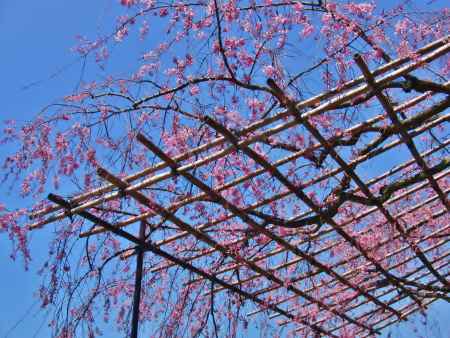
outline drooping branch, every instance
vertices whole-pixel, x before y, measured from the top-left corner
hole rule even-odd
[[[377,203],[383,203],[392,197],[394,193],[418,183],[427,179],[427,175],[422,172],[402,180],[398,180],[390,184],[385,186],[380,189],[380,194],[377,198],[377,202],[362,196],[345,191],[349,188],[349,181],[348,176],[345,176],[340,186],[336,187],[324,200],[332,200],[332,203],[327,203],[325,208],[321,211],[329,217],[333,217],[337,214],[340,207],[347,202],[352,202],[368,206],[373,206]],[[323,225],[323,217],[319,215],[293,220],[288,220],[278,217],[272,216],[256,210],[250,210],[249,213],[261,218],[268,223],[288,228],[301,228],[306,226],[315,224],[319,225]],[[438,164],[430,169],[430,173],[434,175],[450,167],[450,159],[444,159]]]

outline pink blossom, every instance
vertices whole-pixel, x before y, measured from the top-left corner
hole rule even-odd
[[[395,32],[400,35],[404,35],[407,34],[411,25],[411,21],[409,19],[405,18],[397,22],[397,23],[395,26]]]
[[[143,40],[148,34],[150,28],[148,22],[146,21],[144,21],[141,26],[139,31],[140,35],[140,39]]]
[[[277,78],[278,76],[278,72],[276,68],[271,65],[267,65],[263,67],[263,71],[266,76],[270,78]]]
[[[85,99],[89,97],[91,95],[87,92],[83,92],[81,93],[68,96],[65,97],[65,100],[68,102],[81,102]]]
[[[225,4],[223,5],[224,17],[227,21],[231,22],[237,19],[238,19],[240,12],[236,2],[236,0],[230,0]]]
[[[200,88],[196,85],[192,85],[194,86],[190,86],[189,93],[190,91],[190,94],[194,96],[199,94],[200,92]]]
[[[62,152],[66,150],[68,146],[68,142],[65,137],[65,135],[61,133],[57,133],[56,140],[56,148],[57,152]]]
[[[306,24],[305,24],[301,33],[302,37],[306,38],[314,32],[314,26],[308,23]]]
[[[114,37],[115,41],[120,42],[122,42],[124,38],[128,35],[128,27],[125,26],[118,30],[117,31]]]
[[[125,6],[130,7],[136,3],[136,0],[120,0],[121,5]]]
[[[347,5],[344,5],[345,9],[354,14],[362,17],[371,15],[375,7],[373,4],[369,3],[357,3],[359,4],[353,3],[351,3]]]
[[[153,75],[155,71],[159,68],[159,64],[155,63],[149,63],[141,66],[136,74],[136,78],[139,79],[141,79],[145,77],[146,76]]]

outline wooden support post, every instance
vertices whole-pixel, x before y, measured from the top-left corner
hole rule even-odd
[[[139,314],[141,294],[141,290],[143,275],[143,269],[144,257],[145,251],[142,244],[137,246],[136,270],[135,277],[135,286],[133,300],[133,311],[132,315],[131,338],[138,338]],[[145,221],[141,221],[140,225],[139,238],[142,243],[146,242],[145,241],[145,235],[146,225],[147,225]]]

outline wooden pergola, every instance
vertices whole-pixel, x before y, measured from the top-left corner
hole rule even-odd
[[[133,244],[124,259],[137,255],[136,281],[132,330],[132,338],[137,336],[140,295],[144,252],[150,252],[162,258],[160,264],[152,269],[154,273],[178,266],[196,275],[192,283],[208,280],[216,286],[206,294],[228,291],[256,304],[249,317],[265,311],[281,325],[296,323],[299,331],[306,327],[321,336],[337,337],[341,329],[348,326],[360,337],[375,335],[382,329],[407,317],[438,299],[448,299],[449,213],[448,186],[450,159],[442,156],[438,161],[433,155],[444,153],[449,146],[450,140],[446,139],[427,149],[419,149],[414,140],[437,128],[445,128],[450,118],[446,110],[450,105],[450,96],[441,91],[427,91],[417,96],[409,97],[402,103],[393,103],[386,92],[397,79],[414,82],[417,78],[411,74],[450,52],[450,38],[444,37],[416,51],[416,57],[404,57],[393,60],[371,71],[361,56],[355,54],[355,62],[360,68],[362,75],[331,90],[297,103],[280,93],[279,98],[282,111],[237,130],[231,128],[206,115],[201,120],[218,136],[211,142],[205,143],[184,153],[172,156],[146,136],[138,134],[136,139],[161,160],[157,164],[125,177],[120,177],[103,168],[98,167],[98,174],[108,184],[67,199],[50,194],[51,206],[32,215],[37,221],[30,227],[34,229],[76,214],[96,225],[80,235],[86,237],[109,231]],[[376,97],[384,112],[330,137],[312,122],[326,112],[358,105],[360,97]],[[259,213],[263,208],[285,198],[295,199],[308,209],[291,218],[292,226],[309,217],[318,221],[308,233],[292,230],[284,234],[279,231],[279,217],[265,218]],[[206,166],[237,152],[256,165],[256,169],[220,184],[209,184],[197,172]],[[293,128],[303,128],[316,142],[285,157],[281,151],[266,157],[256,150],[254,145],[282,135]],[[225,194],[228,189],[247,184],[261,175],[268,175],[280,188],[277,193],[245,205],[236,203]],[[320,150],[334,162],[332,167],[317,171],[318,175],[299,184],[286,170],[286,166],[315,152]],[[92,209],[116,199],[127,199],[147,208],[146,212],[115,222],[101,217]],[[146,189],[157,184],[163,185],[175,177],[186,182],[198,192],[164,204],[148,196]],[[356,169],[362,165],[377,165],[378,157],[396,149],[410,154],[408,161],[390,166],[383,174],[365,179]],[[195,205],[200,201],[207,201],[222,209],[225,215],[198,225],[176,212],[181,208]],[[364,132],[378,127],[383,128],[386,137],[377,141],[363,153],[348,154],[340,150],[341,146],[350,144]],[[321,182],[337,177],[346,187],[339,196],[320,204],[307,192],[318,188]],[[361,243],[360,238],[374,231],[374,226],[367,220],[379,214],[384,220],[380,226],[390,226],[392,237],[383,239],[369,248]],[[215,234],[223,223],[235,219],[249,228],[229,241]],[[264,249],[253,257],[243,257],[236,249],[259,236],[265,237]],[[354,255],[331,262],[324,259],[334,248],[344,242],[354,249]],[[360,212],[349,216],[339,208],[332,208],[339,197],[346,198],[347,203],[360,204]],[[177,227],[170,235],[162,231],[151,221],[155,216]],[[204,264],[206,257],[220,257],[225,264],[213,272]],[[414,223],[409,216],[432,204],[434,212],[425,219],[416,219]],[[198,243],[198,250],[189,252],[177,250],[190,237]],[[311,270],[295,274],[287,273],[288,269],[307,263]],[[312,317],[296,308],[297,301],[304,308],[318,309],[318,316]],[[423,230],[418,237],[416,231],[432,221],[440,224],[434,231]],[[141,222],[139,234],[126,231],[127,226]],[[413,264],[414,268],[399,276],[397,268]],[[406,118],[398,114],[414,107],[421,107]],[[389,242],[399,240],[404,244],[394,250],[389,249]],[[340,297],[350,290],[355,297],[345,300]],[[396,178],[407,170],[412,173],[402,180]],[[320,281],[308,286],[308,279],[320,277]],[[380,258],[374,253],[381,249],[388,254]],[[239,270],[247,271],[244,278],[236,277]],[[378,190],[379,185],[387,181],[394,182]],[[408,205],[399,212],[393,206]],[[275,84],[269,82],[275,92],[280,90]],[[447,82],[438,88],[449,88]],[[278,291],[279,297],[268,297]],[[357,278],[364,272],[365,280]]]

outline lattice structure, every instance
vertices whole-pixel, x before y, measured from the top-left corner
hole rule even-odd
[[[300,102],[294,102],[280,91],[278,95],[283,111],[237,130],[228,127],[211,117],[204,117],[203,121],[218,137],[185,153],[172,156],[141,133],[136,137],[138,141],[161,160],[156,165],[126,177],[119,177],[102,168],[97,173],[110,184],[66,200],[54,195],[49,196],[54,205],[33,215],[37,220],[33,229],[75,214],[93,222],[96,226],[80,236],[90,236],[109,231],[130,241],[133,245],[123,259],[138,255],[135,304],[139,302],[143,254],[148,251],[162,258],[153,273],[179,266],[195,275],[192,284],[209,279],[216,287],[206,295],[227,291],[254,303],[255,308],[248,316],[266,312],[281,325],[297,325],[299,333],[306,329],[325,336],[338,336],[344,327],[360,337],[369,336],[423,308],[438,298],[448,299],[449,211],[448,189],[450,159],[445,156],[450,140],[445,138],[446,125],[450,117],[445,111],[450,105],[447,83],[439,85],[437,90],[412,97],[405,95],[404,103],[392,103],[387,90],[406,90],[393,85],[400,77],[417,86],[417,77],[410,75],[450,52],[450,42],[447,36],[418,50],[415,58],[407,57],[396,59],[371,72],[360,56],[354,58],[363,75],[332,90]],[[356,106],[368,95],[381,104],[382,112],[335,135],[327,135],[326,130],[315,126],[314,120],[339,109]],[[252,170],[219,183],[206,180],[209,165],[233,160],[237,153],[247,162]],[[94,207],[116,199],[127,200],[123,204],[135,209],[139,205],[148,208],[141,214],[117,221],[104,220]],[[284,134],[297,128],[314,141],[299,151],[284,152],[283,146],[269,153],[261,151],[261,146],[275,148],[273,140],[282,140]],[[247,203],[233,199],[234,188],[250,189],[257,178],[271,181],[276,188],[258,199],[253,198]],[[150,195],[146,189],[153,187],[167,187],[169,182],[188,183],[192,191],[175,199]],[[201,202],[214,205],[219,217],[200,224],[178,212],[187,206],[201,214]],[[296,169],[312,157],[317,163],[316,175],[302,180]],[[360,142],[360,136],[368,131],[376,134],[360,152],[350,154],[345,146]],[[439,142],[422,142],[421,137],[438,129],[442,130]],[[126,231],[126,226],[141,221],[140,235],[133,235]],[[396,163],[395,153],[411,154],[404,163]],[[369,168],[382,166],[386,172],[373,177]],[[172,230],[160,230],[157,221],[175,226]],[[235,233],[226,232],[232,222],[238,223]],[[331,192],[321,203],[315,194]],[[429,210],[428,217],[417,218],[418,211]],[[275,83],[269,83],[276,94],[279,89]],[[289,220],[283,219],[279,213],[290,214]],[[192,243],[192,250],[186,250],[186,242]],[[345,248],[346,256],[340,256],[339,251]],[[248,250],[249,256],[242,255],[242,250]],[[284,200],[281,211],[276,207]]]

